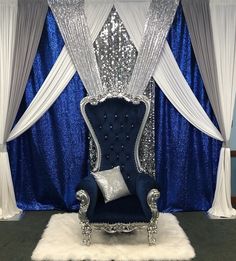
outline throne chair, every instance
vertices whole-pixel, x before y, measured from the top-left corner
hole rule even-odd
[[[93,230],[103,230],[109,233],[122,232],[130,232],[139,229],[147,229],[147,239],[150,245],[155,244],[156,240],[158,215],[157,200],[160,194],[157,188],[157,184],[154,178],[145,173],[140,164],[139,155],[139,146],[143,130],[147,120],[150,109],[150,104],[148,100],[145,96],[139,96],[134,99],[129,98],[124,95],[108,95],[104,98],[98,99],[88,96],[81,101],[81,111],[85,121],[96,145],[97,159],[93,172],[82,180],[79,185],[76,195],[80,202],[79,217],[82,228],[83,244],[87,245],[91,245],[91,235]],[[123,181],[124,180],[130,194],[105,203],[103,195],[95,179],[93,174],[100,173],[119,167]],[[109,186],[114,180],[111,178]]]

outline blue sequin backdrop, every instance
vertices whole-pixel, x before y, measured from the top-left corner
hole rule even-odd
[[[15,191],[18,206],[24,210],[43,210],[60,209],[69,211],[78,209],[78,204],[75,198],[76,187],[82,178],[89,174],[87,130],[81,115],[79,104],[85,93],[83,85],[77,73],[54,104],[34,126],[15,140],[9,143],[8,147]],[[156,173],[161,192],[161,197],[159,201],[159,207],[161,211],[178,211],[207,210],[211,205],[213,199],[216,180],[216,174],[221,143],[200,132],[183,118],[166,98],[160,89],[156,87],[156,120]],[[184,75],[195,94],[210,118],[217,124],[202,82],[191,45],[189,36],[181,5],[177,11],[175,19],[168,36],[168,41],[179,65]],[[17,118],[21,116],[36,94],[60,53],[64,43],[51,11],[48,10],[43,32],[37,53]]]

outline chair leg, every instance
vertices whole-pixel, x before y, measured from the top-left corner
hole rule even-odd
[[[156,244],[157,227],[157,223],[159,214],[157,207],[157,202],[156,202],[160,195],[159,191],[156,189],[151,189],[148,194],[147,197],[147,202],[150,208],[152,215],[152,217],[147,229],[148,233],[148,235],[149,245],[153,245]]]
[[[149,224],[147,228],[148,236],[149,245],[155,245],[157,240],[156,241],[157,229],[157,225],[155,224]]]
[[[83,223],[82,226],[82,232],[83,240],[83,244],[89,246],[91,244],[91,240],[92,228],[90,224],[86,222],[87,223]]]

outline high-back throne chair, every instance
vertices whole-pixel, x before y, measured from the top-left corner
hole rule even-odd
[[[120,166],[120,170],[126,184],[130,192],[130,195],[105,203],[103,196],[93,176],[89,175],[80,182],[77,193],[77,198],[80,202],[79,216],[82,226],[83,243],[90,246],[92,230],[97,229],[103,230],[110,233],[119,232],[130,232],[136,229],[147,228],[147,238],[150,244],[156,244],[157,223],[158,217],[157,200],[159,197],[159,192],[157,189],[156,181],[142,170],[139,159],[139,145],[143,130],[149,113],[150,107],[148,99],[144,96],[140,96],[133,100],[123,96],[113,96],[109,95],[101,100],[97,100],[89,96],[84,98],[81,102],[81,111],[87,125],[96,145],[97,155],[96,165],[93,172],[111,169],[116,166]]]

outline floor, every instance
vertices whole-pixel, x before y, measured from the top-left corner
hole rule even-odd
[[[199,212],[190,212],[188,213],[175,213],[182,227],[188,236],[196,252],[196,258],[193,260],[208,261],[236,261],[236,220],[210,220],[205,213]],[[32,253],[41,236],[41,235],[49,220],[51,215],[59,212],[45,211],[38,211],[36,212],[26,212],[22,220],[17,222],[11,221],[0,222],[0,261],[29,261]]]

